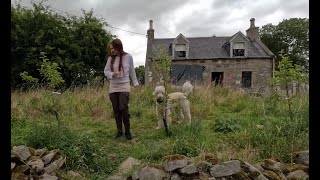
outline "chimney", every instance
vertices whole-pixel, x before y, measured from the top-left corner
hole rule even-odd
[[[256,27],[255,24],[255,18],[251,18],[250,21],[250,25],[249,29],[246,30],[246,34],[247,32],[246,36],[252,41],[259,40],[260,38],[259,31],[259,27]]]
[[[149,23],[149,28],[147,32],[147,34],[148,42],[153,40],[154,38],[154,33],[153,24],[153,20],[150,20]]]
[[[151,63],[152,57],[152,43],[154,39],[154,33],[153,24],[153,20],[150,20],[149,23],[149,29],[147,31],[147,49],[146,53],[145,70],[145,83],[147,84],[152,82],[152,67]]]

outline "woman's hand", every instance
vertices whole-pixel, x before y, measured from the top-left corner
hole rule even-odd
[[[118,72],[112,72],[112,77],[119,77],[120,73]]]

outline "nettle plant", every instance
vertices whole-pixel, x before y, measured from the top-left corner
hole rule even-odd
[[[232,118],[233,117],[223,117],[220,119],[216,121],[218,122],[215,122],[214,127],[214,131],[216,132],[227,133],[234,132],[241,129],[241,125],[237,123],[237,120]]]
[[[169,83],[170,81],[170,75],[171,69],[172,57],[168,55],[166,49],[162,46],[160,46],[158,51],[153,51],[153,61],[152,66],[155,74],[159,81],[158,80],[159,85],[163,85],[167,91],[168,82]],[[166,92],[165,95],[164,101],[159,107],[163,113],[161,114],[164,122],[166,133],[169,137],[171,134],[171,133],[168,129],[168,127],[166,121],[166,109],[168,101],[168,96]]]

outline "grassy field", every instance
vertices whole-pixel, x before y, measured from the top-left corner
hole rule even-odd
[[[196,156],[201,153],[210,152],[217,155],[221,161],[236,158],[254,163],[266,158],[278,159],[284,162],[290,162],[290,153],[302,150],[309,149],[309,98],[307,94],[300,94],[292,97],[294,114],[294,121],[290,120],[287,109],[287,102],[283,96],[273,93],[268,94],[262,97],[252,97],[245,93],[226,88],[216,87],[199,87],[190,95],[191,109],[193,124],[189,126],[183,124],[170,126],[172,137],[167,137],[164,129],[155,129],[157,123],[154,100],[152,95],[153,87],[143,86],[132,89],[129,106],[131,117],[131,128],[133,140],[129,141],[124,138],[115,140],[116,129],[106,85],[102,88],[88,87],[65,91],[60,96],[43,89],[38,89],[26,92],[14,91],[11,98],[11,146],[25,145],[37,148],[59,149],[62,154],[67,156],[67,168],[80,172],[90,179],[104,179],[116,171],[120,163],[130,156],[140,160],[144,163],[161,163],[162,157],[171,154],[183,154],[187,156]],[[68,179],[62,171],[60,175]],[[56,111],[58,115],[58,120],[55,115]],[[174,92],[171,88],[168,92]]]

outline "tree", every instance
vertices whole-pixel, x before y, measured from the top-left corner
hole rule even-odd
[[[145,84],[145,69],[143,65],[139,65],[141,66],[135,68],[135,69],[139,83],[144,84]]]
[[[282,49],[286,55],[287,53],[290,59],[294,65],[295,64],[303,66],[305,71],[308,72],[309,66],[309,18],[291,18],[289,19],[285,19],[277,25],[268,24],[263,26],[260,30],[261,39],[265,44],[274,54],[278,54]],[[277,55],[276,58],[277,65],[281,59],[281,57]]]
[[[103,26],[108,24],[103,22],[93,16],[93,10],[87,12],[83,10],[83,17],[77,18],[75,16],[71,22],[73,28],[70,35],[71,42],[73,42],[73,46],[78,49],[76,52],[78,56],[75,63],[77,71],[75,71],[71,74],[70,72],[71,68],[65,69],[64,73],[70,76],[76,78],[72,80],[83,84],[97,76],[103,76],[103,72],[106,61],[107,45],[115,36],[112,35],[106,32]]]
[[[156,78],[158,79],[159,77],[159,83],[163,83],[159,85],[163,85],[166,91],[168,89],[168,84],[170,81],[170,74],[172,62],[172,56],[168,55],[165,47],[161,45],[157,51],[152,51],[153,60],[152,65],[156,74]],[[164,124],[166,133],[169,136],[171,136],[171,131],[169,131],[166,120],[167,115],[168,111],[167,110],[168,100],[168,96],[167,92],[165,92],[164,102],[159,106]]]
[[[42,77],[41,83],[42,81],[43,83],[43,85],[47,86],[51,89],[54,89],[65,82],[62,77],[60,72],[57,70],[60,70],[60,68],[57,63],[53,62],[50,62],[48,58],[46,57],[45,52],[41,52],[40,55],[40,57],[42,60],[41,68],[39,69],[38,70]],[[27,74],[30,74],[26,71],[20,73],[20,75],[23,81],[26,81],[27,85],[28,86],[33,85],[37,85],[39,81],[38,78],[35,78]]]
[[[50,62],[48,58],[46,56],[44,52],[41,52],[41,56],[40,57],[42,60],[41,68],[39,69],[38,69],[40,73],[43,77],[44,81],[48,84],[50,88],[54,88],[61,84],[62,84],[65,82],[61,76],[61,73],[57,70],[60,70],[60,68],[57,63],[53,62]]]
[[[103,71],[106,60],[106,46],[114,36],[104,29],[106,22],[93,16],[93,10],[87,12],[83,10],[83,17],[67,16],[63,16],[56,13],[51,10],[50,6],[46,6],[42,2],[38,3],[33,3],[33,7],[29,9],[21,7],[19,4],[11,6],[11,55],[12,63],[11,80],[13,89],[23,82],[19,73],[27,71],[30,76],[40,79],[42,75],[36,70],[41,68],[42,60],[39,56],[40,52],[46,52],[46,56],[52,63],[56,63],[60,68],[61,75],[65,82],[66,88],[73,84],[85,84],[90,80],[98,76],[103,76]]]
[[[308,82],[308,74],[304,73],[302,73],[302,66],[298,65],[293,65],[293,64],[288,55],[284,54],[284,50],[279,53],[279,57],[282,59],[279,61],[278,70],[275,71],[275,77],[274,77],[270,79],[270,83],[275,86],[284,86],[286,92],[285,96],[286,102],[287,100],[288,112],[288,118],[289,116],[291,122],[294,123],[292,134],[292,150],[293,152],[294,143],[296,134],[295,134],[298,118],[296,118],[294,112],[292,104],[292,92],[291,94],[289,93],[292,87],[293,80],[297,83],[298,87],[300,84]],[[291,155],[291,163],[293,163],[293,160]]]
[[[167,83],[170,83],[171,81],[170,73],[171,71],[172,57],[168,55],[165,47],[164,46],[160,46],[158,51],[154,51],[152,52],[153,60],[152,64],[155,74],[155,79],[158,79],[158,82],[163,82],[165,87],[166,87]]]

